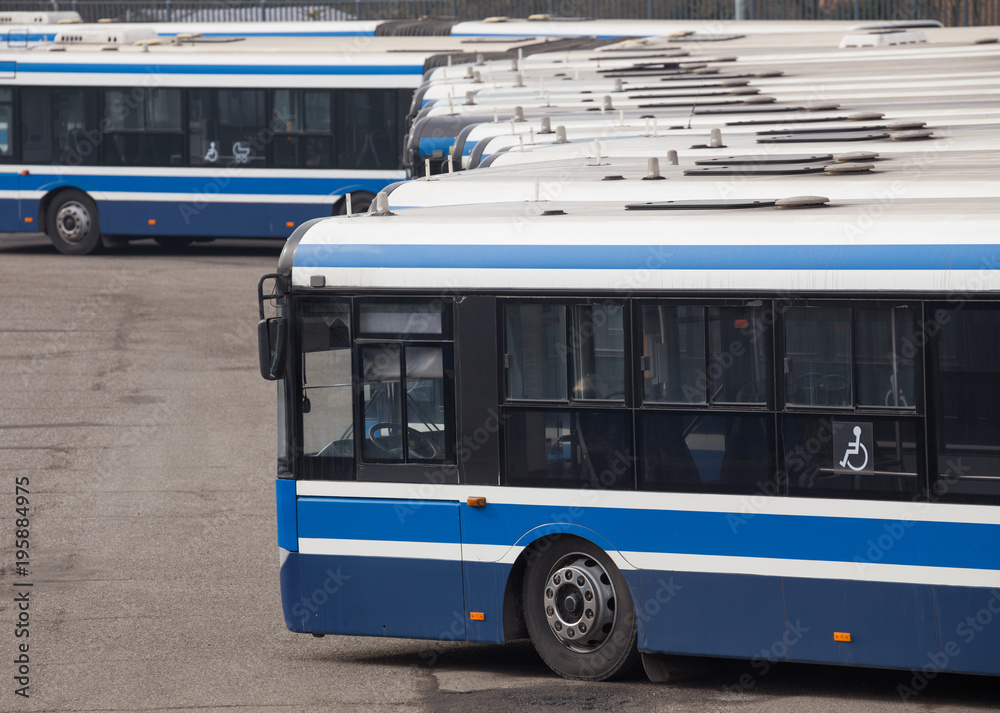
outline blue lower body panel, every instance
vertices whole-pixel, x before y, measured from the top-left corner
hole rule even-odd
[[[781,578],[759,576],[657,571],[642,571],[641,576],[641,598],[636,610],[640,631],[640,650],[648,652],[752,658],[785,641],[785,623],[782,607]]]
[[[482,619],[473,620],[470,616],[467,622],[467,641],[488,643],[504,643],[503,618],[503,607],[506,584],[513,565],[494,563],[467,562],[463,564],[466,605],[469,613],[475,612],[483,615]]]
[[[939,648],[934,662],[941,670],[971,673],[996,674],[1000,671],[1000,590],[994,589],[938,586],[933,589],[937,614]],[[929,657],[925,656],[920,666],[931,664]]]
[[[832,663],[900,668],[916,668],[924,665],[937,649],[934,627],[934,595],[932,586],[896,583],[785,578],[784,585],[786,618],[793,624],[797,623],[801,631],[793,647],[789,641],[789,657],[797,661]],[[834,641],[835,632],[852,634],[850,643]]]
[[[297,558],[300,583],[298,601],[284,607],[295,616],[301,615],[305,632],[366,635],[380,635],[405,638],[447,640],[466,640],[461,563],[456,561],[403,558],[291,554],[287,559]]]

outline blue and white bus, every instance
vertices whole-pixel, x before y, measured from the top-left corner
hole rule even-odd
[[[881,206],[879,219],[852,233],[860,201],[779,200],[704,200],[649,204],[540,202],[421,208],[323,220],[300,227],[285,246],[276,276],[279,316],[262,321],[262,369],[279,380],[278,535],[285,623],[294,632],[502,642],[527,635],[552,669],[569,678],[602,679],[618,676],[642,655],[687,654],[1000,674],[1000,634],[986,626],[1000,611],[1000,462],[995,445],[1000,428],[1000,304],[997,271],[1000,207],[977,199],[904,200]]]
[[[306,220],[344,211],[347,193],[362,207],[385,185],[406,178],[400,162],[405,119],[413,90],[420,82],[426,58],[442,46],[421,50],[421,38],[407,39],[409,51],[388,53],[385,41],[374,38],[209,40],[191,37],[167,41],[150,34],[134,39],[144,28],[102,29],[69,25],[54,44],[0,54],[0,232],[46,231],[62,253],[87,254],[109,243],[147,236],[175,244],[220,237],[285,237]]]
[[[261,374],[278,382],[279,451],[276,487],[281,592],[286,626],[292,631],[500,643],[527,636],[551,669],[568,678],[604,680],[624,674],[641,657],[651,674],[662,675],[662,653],[1000,675],[1000,213],[992,158],[997,154],[995,55],[973,44],[967,31],[940,30],[944,51],[899,50],[839,50],[835,33],[732,44],[726,51],[796,69],[795,83],[838,84],[838,109],[776,117],[765,106],[717,116],[725,146],[695,145],[688,129],[607,141],[621,150],[567,155],[571,145],[538,146],[538,164],[482,169],[406,184],[380,194],[368,215],[318,220],[298,228],[259,291]],[[871,82],[908,67],[913,78],[952,76],[956,89],[892,87],[873,99]],[[645,176],[646,160],[670,149],[680,162]],[[927,126],[873,131],[883,112],[888,123],[918,119]]]

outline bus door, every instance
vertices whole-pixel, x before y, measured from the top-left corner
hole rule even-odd
[[[298,303],[298,373],[302,455],[298,462],[299,478],[360,481],[369,485],[360,488],[301,485],[297,502],[297,513],[301,592],[305,598],[315,591],[328,592],[327,579],[333,577],[340,585],[327,603],[304,609],[304,629],[317,632],[457,640],[465,640],[461,540],[458,500],[450,500],[434,486],[440,482],[457,482],[451,419],[453,396],[450,321],[440,300],[360,298],[351,302],[349,298],[302,298]]]

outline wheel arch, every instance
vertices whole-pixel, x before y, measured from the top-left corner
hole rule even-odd
[[[541,552],[546,551],[553,541],[563,537],[572,537],[603,550],[620,570],[629,588],[634,603],[639,601],[637,568],[625,559],[619,550],[601,534],[589,528],[571,523],[551,523],[534,528],[521,536],[512,549],[519,552],[507,577],[504,590],[502,607],[504,640],[509,641],[527,637],[527,630],[523,615],[523,581],[529,562]]]
[[[100,203],[97,197],[88,191],[76,185],[70,184],[62,184],[53,187],[39,200],[37,221],[39,232],[47,232],[48,227],[47,218],[47,213],[50,205],[59,195],[67,191],[76,191],[81,193],[88,197],[94,204],[98,213],[98,221],[100,218]]]

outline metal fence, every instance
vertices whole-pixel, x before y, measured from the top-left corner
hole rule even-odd
[[[2,10],[55,11],[77,11],[89,23],[105,18],[129,22],[171,21],[175,22],[302,21],[415,19],[426,17],[472,20],[493,16],[522,17],[540,13],[567,18],[634,19],[685,19],[726,20],[734,17],[735,0],[349,0],[336,1],[314,0],[81,0],[4,0],[0,5]],[[745,0],[746,18],[762,20],[938,20],[949,26],[1000,25],[1000,0]]]

